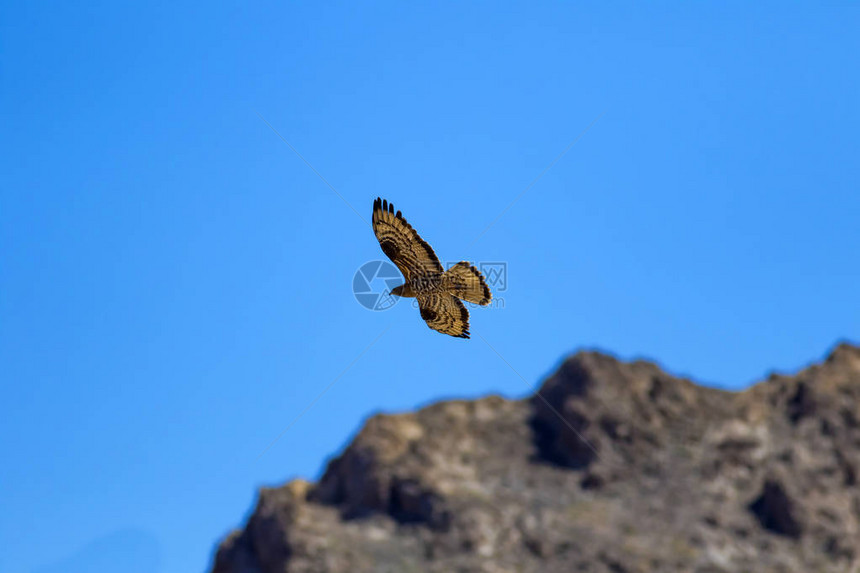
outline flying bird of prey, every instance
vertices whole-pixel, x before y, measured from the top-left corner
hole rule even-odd
[[[469,313],[461,300],[487,306],[493,297],[480,271],[468,262],[460,262],[445,271],[428,242],[424,241],[402,216],[400,210],[395,213],[393,205],[377,197],[373,206],[372,223],[373,229],[383,251],[404,275],[405,283],[391,290],[391,294],[403,297],[413,297],[417,299],[421,316],[432,330],[460,338],[469,338]]]

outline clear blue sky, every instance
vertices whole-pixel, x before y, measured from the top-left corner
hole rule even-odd
[[[596,346],[626,358],[644,356],[705,383],[740,389],[774,369],[790,371],[819,358],[839,339],[857,339],[860,325],[860,161],[860,9],[843,4],[732,3],[684,5],[481,3],[454,5],[246,2],[43,3],[13,0],[0,8],[0,366],[0,546],[0,572],[204,571],[217,541],[244,520],[258,488],[298,476],[314,478],[370,413],[408,410],[444,397],[525,396],[530,389],[481,339],[492,345],[529,383],[538,383],[569,351]],[[472,340],[456,340],[430,331],[407,303],[376,313],[357,305],[351,290],[356,268],[383,255],[369,227],[268,128],[259,112],[368,220],[374,197],[391,199],[445,260],[504,261],[509,266],[504,308],[473,310]],[[598,116],[592,128],[483,235],[477,236]],[[260,458],[260,454],[354,360],[354,365]]]

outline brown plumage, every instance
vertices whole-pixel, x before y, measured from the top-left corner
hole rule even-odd
[[[481,305],[487,305],[493,297],[480,271],[468,262],[460,262],[445,271],[429,244],[420,237],[398,210],[395,214],[393,205],[378,197],[374,202],[372,220],[373,229],[383,251],[404,275],[405,283],[393,289],[392,294],[404,297],[416,297],[421,316],[431,329],[456,337],[469,338],[469,313],[460,299]]]

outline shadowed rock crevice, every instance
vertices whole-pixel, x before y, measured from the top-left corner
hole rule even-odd
[[[750,508],[763,527],[777,534],[793,538],[799,538],[802,532],[802,527],[796,517],[795,502],[788,496],[782,483],[775,479],[768,479],[764,484],[762,491],[758,497],[751,503]]]
[[[592,442],[585,437],[590,422],[587,417],[569,407],[564,414],[556,415],[550,411],[551,418],[544,413],[537,413],[529,419],[529,424],[534,435],[534,443],[537,451],[533,459],[537,461],[543,461],[560,466],[575,469],[585,468],[597,458],[596,448]]]
[[[464,572],[485,573],[651,572],[812,571],[845,573],[860,556],[860,492],[857,487],[860,458],[860,349],[843,343],[824,360],[792,376],[775,375],[745,391],[734,393],[708,388],[671,375],[647,361],[624,362],[597,352],[581,352],[568,358],[541,386],[540,394],[520,401],[498,397],[440,402],[412,413],[371,416],[350,445],[330,462],[318,484],[297,480],[277,488],[263,488],[249,523],[220,543],[212,570],[216,573]]]

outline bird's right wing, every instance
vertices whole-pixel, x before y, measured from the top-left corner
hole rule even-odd
[[[383,251],[399,269],[407,281],[412,277],[439,274],[443,273],[443,268],[430,245],[424,241],[402,216],[400,211],[394,212],[393,205],[384,200],[377,198],[374,203],[373,208],[372,223],[373,229]]]

